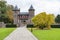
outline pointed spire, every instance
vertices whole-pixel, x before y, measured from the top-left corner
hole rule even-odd
[[[31,4],[30,9],[34,9],[32,5]]]
[[[20,10],[17,5],[13,8],[13,10],[17,11],[21,11]]]
[[[29,11],[35,11],[35,10],[32,5],[31,5],[29,9]]]
[[[15,7],[15,10],[18,10],[17,4]]]

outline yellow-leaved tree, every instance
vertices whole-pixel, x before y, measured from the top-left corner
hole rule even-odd
[[[7,11],[7,15],[11,22],[13,19],[13,10],[12,12],[13,8],[12,10],[12,5],[8,5],[7,8],[8,8]]]
[[[42,29],[46,27],[46,28],[50,29],[50,25],[54,23],[55,21],[54,22],[55,18],[53,14],[46,14],[46,12],[41,12],[43,13],[40,13],[34,17],[32,18],[32,22],[33,22],[36,27],[37,25],[37,27]]]

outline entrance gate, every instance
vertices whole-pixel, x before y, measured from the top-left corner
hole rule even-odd
[[[25,20],[21,20],[20,26],[23,27],[21,26],[26,26],[27,24]]]

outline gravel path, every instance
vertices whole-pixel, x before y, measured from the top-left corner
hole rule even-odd
[[[39,40],[29,31],[28,30],[28,29],[24,27],[19,27],[21,28],[18,28],[14,31],[8,36],[3,40]]]

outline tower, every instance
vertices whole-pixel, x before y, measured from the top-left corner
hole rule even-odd
[[[34,9],[32,5],[31,5],[29,9],[29,24],[33,23],[32,22],[31,20],[34,16],[35,9]]]
[[[29,9],[29,18],[32,19],[30,18],[34,17],[34,12],[35,10],[32,5],[31,5]]]
[[[13,9],[14,14],[13,12],[14,20],[14,25],[15,23],[18,27],[18,15],[20,12],[20,8],[19,10],[17,6],[16,5]]]

